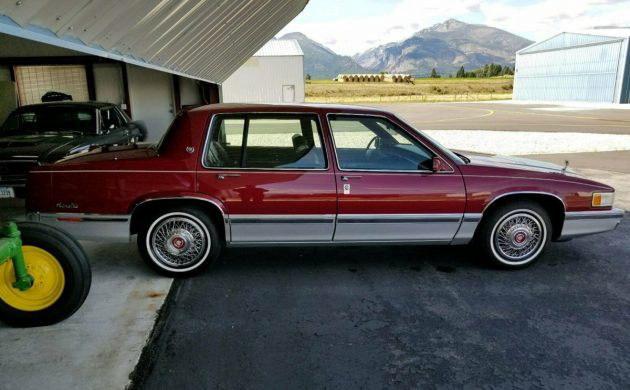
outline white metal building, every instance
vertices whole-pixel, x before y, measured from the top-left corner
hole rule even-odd
[[[305,94],[304,87],[304,55],[299,44],[296,40],[278,40],[274,39],[267,43],[224,82],[221,87],[223,102],[230,103],[238,102],[243,103],[253,103],[304,102]]]
[[[0,123],[15,106],[37,102],[43,92],[53,90],[73,95],[73,100],[98,100],[119,104],[135,120],[145,120],[151,141],[159,139],[179,110],[190,105],[216,103],[220,101],[219,85],[298,14],[303,10],[309,0],[273,1],[229,0],[159,0],[109,1],[75,0],[0,1]]]
[[[607,103],[630,103],[630,54],[629,45],[630,29],[624,27],[618,29],[595,29],[578,32],[564,32],[529,46],[517,52],[513,96],[514,100],[533,101],[552,101],[573,102],[577,101]]]

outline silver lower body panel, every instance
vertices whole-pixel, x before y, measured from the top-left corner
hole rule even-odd
[[[482,217],[482,213],[468,213],[464,215],[461,225],[450,245],[465,245],[470,243],[474,237],[474,235]]]
[[[28,213],[27,220],[40,222],[64,230],[78,240],[113,242],[130,242],[130,215],[124,215],[81,214],[71,213],[47,214],[41,213]]]
[[[614,209],[607,211],[568,212],[566,214],[562,232],[558,240],[566,240],[578,237],[611,231],[616,228],[623,218],[625,211],[620,209]]]
[[[288,242],[321,241],[328,241],[332,240],[335,224],[335,215],[232,215],[229,220],[231,233],[231,243],[244,242],[257,242],[262,244],[266,242],[282,240]]]
[[[429,241],[438,242],[451,241],[458,229],[462,220],[462,214],[395,214],[391,215],[341,214],[337,218],[337,223],[333,241],[338,242],[383,241],[407,241],[416,242]]]

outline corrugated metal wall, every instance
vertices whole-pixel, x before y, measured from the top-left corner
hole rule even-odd
[[[277,103],[286,102],[283,96],[283,86],[294,85],[294,102],[304,102],[304,69],[302,56],[277,56],[275,57],[252,57],[222,84],[222,101],[226,103],[234,102],[249,103]]]
[[[526,52],[531,50],[526,49],[517,55],[516,64],[516,74],[514,84],[514,100],[542,101],[561,101],[616,102],[616,91],[621,87],[617,85],[621,79],[618,74],[624,70],[619,67],[626,61],[619,61],[627,54],[621,49],[626,47],[621,40],[615,40],[611,42],[605,42],[577,47],[567,47],[557,50]],[[580,43],[575,40],[571,43]]]

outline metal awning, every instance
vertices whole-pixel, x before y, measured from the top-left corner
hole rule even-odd
[[[82,0],[0,0],[0,32],[73,50],[214,83],[221,83],[304,9],[309,0],[110,0],[104,1]]]

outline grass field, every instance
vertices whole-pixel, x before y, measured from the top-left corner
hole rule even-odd
[[[385,102],[433,102],[456,101],[503,100],[512,98],[513,79],[509,77],[498,77],[496,78],[444,78],[434,79],[428,78],[416,79],[415,84],[373,83],[341,83],[330,80],[312,80],[306,82],[306,102],[338,103]]]

